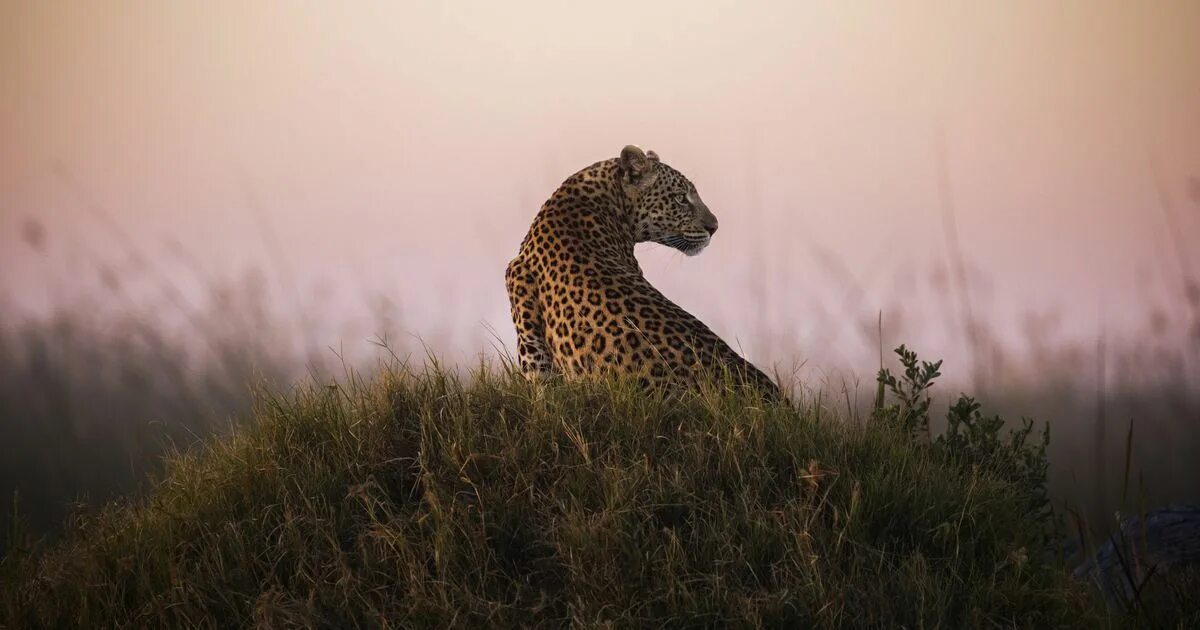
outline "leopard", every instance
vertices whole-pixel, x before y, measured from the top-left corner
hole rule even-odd
[[[680,172],[664,163],[655,152],[628,145],[615,157],[592,164],[568,177],[541,207],[506,272],[505,281],[517,338],[517,357],[521,373],[531,380],[608,374],[631,377],[643,387],[693,391],[718,376],[777,400],[782,398],[780,387],[766,374],[744,358],[700,320],[665,296],[648,281],[635,255],[635,244],[651,242],[677,250],[686,256],[698,256],[711,242],[719,222],[700,196],[694,184]]]

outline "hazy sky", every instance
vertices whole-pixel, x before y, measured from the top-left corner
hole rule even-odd
[[[640,254],[651,281],[759,360],[859,360],[873,353],[858,330],[878,312],[900,319],[898,294],[917,295],[903,327],[937,354],[950,355],[957,338],[945,300],[935,301],[946,242],[938,185],[938,136],[944,135],[946,174],[971,281],[972,306],[1002,329],[1015,329],[1025,313],[1060,309],[1068,319],[1063,334],[1095,335],[1098,314],[1118,326],[1159,303],[1171,306],[1180,266],[1171,243],[1200,243],[1200,206],[1187,193],[1200,169],[1200,2],[620,2],[358,2],[77,2],[0,0],[0,279],[23,309],[42,309],[78,286],[95,286],[96,260],[120,265],[133,247],[185,284],[196,277],[179,269],[180,250],[217,276],[261,267],[277,285],[282,275],[331,322],[328,344],[368,337],[375,295],[399,304],[403,330],[428,337],[449,334],[461,353],[480,348],[491,325],[507,344],[513,340],[501,275],[541,203],[569,174],[634,142],[691,177],[723,225],[712,246],[697,259],[649,245]],[[46,225],[48,256],[19,241],[31,217]],[[1174,213],[1172,230],[1155,186],[1156,176]]]

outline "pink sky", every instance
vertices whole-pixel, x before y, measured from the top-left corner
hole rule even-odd
[[[1187,193],[1200,168],[1200,3],[1163,1],[867,3],[621,2],[597,3],[522,2],[304,3],[7,2],[0,4],[0,281],[24,309],[41,310],[77,285],[95,285],[93,261],[119,257],[120,240],[81,208],[80,193],[93,199],[152,256],[173,238],[215,273],[281,266],[306,296],[325,285],[317,306],[333,322],[323,346],[370,337],[371,294],[400,303],[405,331],[426,336],[450,332],[454,350],[465,355],[486,344],[488,325],[512,344],[502,273],[542,200],[570,173],[636,142],[691,177],[723,226],[712,247],[695,260],[652,245],[640,253],[651,281],[761,361],[863,361],[873,355],[859,324],[898,311],[896,295],[912,290],[930,322],[904,328],[932,354],[952,357],[958,338],[932,300],[931,268],[946,258],[935,146],[941,128],[961,244],[970,265],[988,276],[972,281],[973,302],[1000,328],[1014,329],[1025,313],[1058,309],[1068,318],[1064,335],[1095,336],[1098,316],[1127,327],[1155,303],[1171,307],[1178,270],[1154,178],[1160,179],[1184,243],[1200,243],[1200,209]],[[20,226],[34,216],[48,227],[51,260],[20,244]],[[264,223],[285,252],[281,261],[264,254]],[[260,218],[251,211],[246,188],[259,200]]]

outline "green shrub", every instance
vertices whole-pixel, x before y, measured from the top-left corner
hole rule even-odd
[[[927,443],[934,455],[949,465],[964,469],[986,471],[1008,483],[1026,499],[1020,514],[1042,533],[1041,552],[1058,543],[1061,524],[1055,521],[1047,489],[1049,463],[1047,449],[1050,439],[1050,424],[1044,425],[1040,440],[1031,444],[1029,440],[1034,430],[1034,421],[1023,417],[1021,428],[1005,431],[1006,422],[998,416],[984,416],[980,411],[981,405],[973,398],[963,394],[949,407],[945,432],[933,439],[930,432],[930,389],[939,375],[942,361],[930,362],[919,361],[917,354],[902,345],[895,350],[905,371],[898,378],[882,367],[877,378],[879,389],[873,419],[914,438],[914,444]],[[887,404],[885,395],[890,392],[894,402]]]

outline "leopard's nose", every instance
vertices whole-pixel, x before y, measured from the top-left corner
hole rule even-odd
[[[701,226],[709,233],[710,237],[718,230],[718,221],[716,217],[707,207],[702,204],[698,204],[698,216]]]

